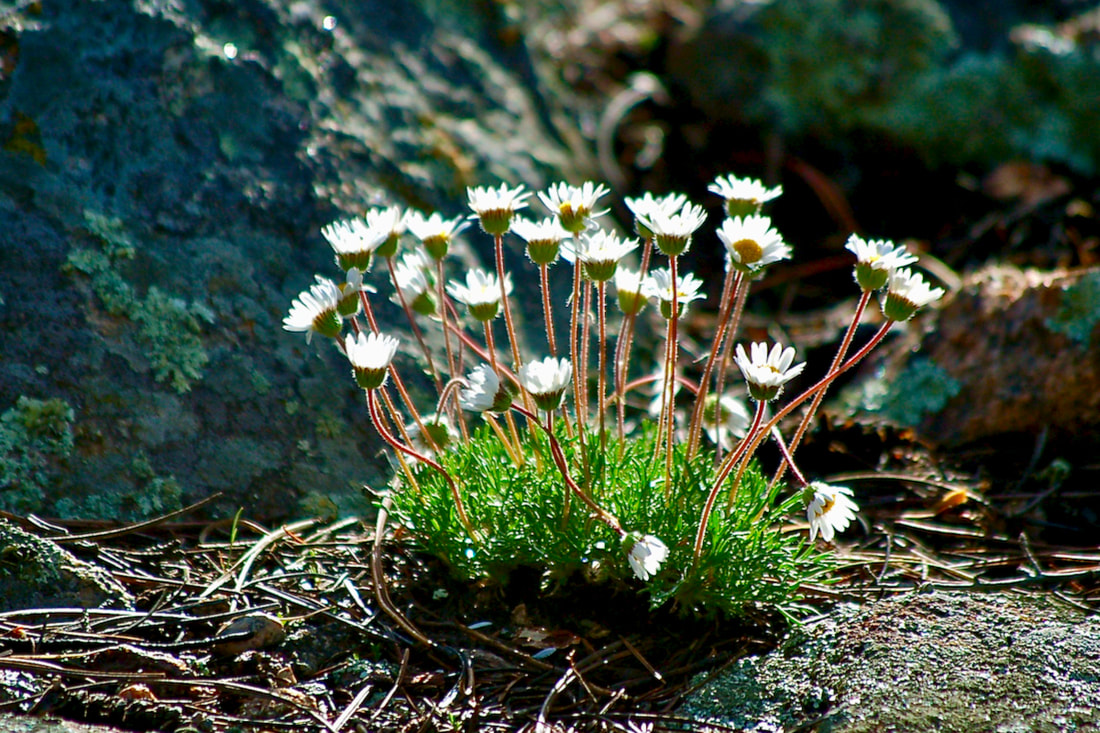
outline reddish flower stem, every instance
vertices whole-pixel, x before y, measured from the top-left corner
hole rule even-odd
[[[420,461],[430,466],[442,475],[450,488],[458,516],[466,531],[472,540],[478,543],[479,539],[466,512],[457,487],[453,479],[443,466],[427,456],[403,444],[390,434],[383,423],[375,398],[375,390],[367,390],[368,409],[374,426],[384,440],[395,449]]]

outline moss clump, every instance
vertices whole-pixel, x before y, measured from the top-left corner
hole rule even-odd
[[[15,406],[0,415],[0,506],[9,511],[20,513],[40,511],[46,488],[54,481],[55,466],[69,457],[73,448],[73,410],[66,402],[57,398],[42,400],[20,397]]]
[[[156,381],[169,383],[179,393],[189,391],[193,382],[203,378],[202,368],[210,361],[201,339],[201,320],[212,321],[212,315],[203,307],[172,296],[155,287],[150,287],[145,296],[141,297],[118,269],[123,261],[133,259],[135,252],[133,245],[121,222],[117,219],[86,212],[85,217],[88,229],[99,241],[99,248],[78,248],[69,253],[65,266],[67,270],[89,277],[93,291],[111,315],[127,318],[139,326],[135,337],[145,349]]]
[[[96,607],[107,605],[130,607],[132,602],[126,590],[104,570],[80,561],[55,543],[28,533],[6,520],[0,520],[0,611],[44,607],[51,608],[71,606]]]
[[[889,383],[880,378],[863,385],[857,391],[841,400],[850,404],[855,403],[857,408],[879,414],[892,423],[904,426],[917,426],[924,416],[934,414],[944,408],[948,401],[960,392],[961,386],[948,372],[929,358],[919,357],[910,361],[898,375]]]
[[[147,347],[155,379],[159,382],[168,381],[176,391],[182,393],[190,390],[192,382],[202,380],[202,368],[208,363],[209,358],[199,335],[201,331],[199,317],[209,318],[204,309],[198,309],[179,298],[171,298],[155,287],[151,287],[146,297],[138,303],[131,316],[140,325],[139,340]]]
[[[902,100],[924,74],[937,67],[957,42],[948,16],[937,3],[926,0],[807,0],[797,3],[768,3],[758,18],[764,31],[763,46],[768,57],[770,81],[762,99],[768,117],[790,131],[802,131],[823,124],[839,132],[870,123],[885,110]]]
[[[58,516],[65,518],[75,518],[91,516],[108,517],[126,521],[140,521],[178,509],[182,506],[183,489],[173,475],[162,476],[157,474],[147,454],[139,450],[129,462],[129,472],[120,466],[119,474],[127,474],[134,477],[129,489],[119,488],[113,491],[100,491],[67,495],[57,500],[54,510]]]
[[[1100,273],[1094,272],[1082,277],[1075,283],[1063,291],[1058,312],[1044,322],[1051,331],[1063,334],[1080,346],[1088,347],[1097,324],[1100,320]]]

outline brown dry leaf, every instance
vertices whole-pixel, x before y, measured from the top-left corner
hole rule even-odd
[[[292,688],[282,688],[277,691],[277,695],[285,700],[285,702],[268,697],[257,697],[249,698],[242,704],[241,711],[243,716],[259,719],[266,719],[280,716],[302,709],[318,710],[319,706],[317,700],[307,694]]]
[[[219,636],[246,633],[251,634],[245,638],[237,638],[214,645],[213,652],[225,656],[234,656],[250,650],[261,649],[281,643],[285,637],[285,630],[281,621],[270,614],[255,612],[232,620],[219,630]]]
[[[156,696],[145,684],[131,684],[121,688],[117,694],[119,699],[127,701],[141,700],[154,702],[158,700]]]
[[[996,167],[982,182],[983,192],[996,199],[1003,200],[1018,199],[1025,205],[1035,205],[1068,193],[1071,189],[1070,183],[1064,178],[1053,173],[1049,167],[1041,164],[1025,161],[1012,161]]]
[[[540,649],[546,649],[550,648],[561,649],[578,644],[582,640],[578,636],[566,630],[550,630],[538,627],[529,627],[519,631],[516,636],[516,641],[525,646]]]
[[[937,515],[963,504],[970,500],[970,492],[963,488],[958,488],[950,491],[940,499],[935,506],[933,511]]]

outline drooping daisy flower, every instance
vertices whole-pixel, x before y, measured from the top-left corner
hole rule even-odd
[[[904,268],[891,271],[888,278],[887,291],[881,305],[883,314],[889,321],[907,321],[918,309],[935,301],[942,297],[946,291],[940,288],[933,288],[918,274]]]
[[[720,398],[712,394],[707,396],[703,419],[704,429],[709,439],[724,450],[732,450],[734,438],[744,438],[751,422],[751,416],[743,401],[729,394],[724,395]]]
[[[812,542],[819,533],[825,541],[832,542],[835,533],[843,532],[855,517],[859,507],[851,498],[852,492],[848,487],[828,485],[822,482],[813,482],[806,487],[805,494],[807,501],[806,515],[810,525],[810,538]]]
[[[337,266],[344,271],[354,268],[361,270],[368,270],[372,255],[376,249],[385,242],[386,233],[371,227],[363,219],[355,218],[345,221],[332,223],[322,228],[320,232],[332,247],[336,255]]]
[[[781,235],[771,227],[771,218],[759,216],[749,216],[740,218],[726,218],[716,233],[720,240],[725,244],[727,253],[727,265],[735,268],[747,274],[753,274],[768,265],[791,256],[791,248],[783,242]]]
[[[302,292],[293,302],[289,314],[283,319],[283,329],[294,332],[305,332],[308,344],[314,332],[329,337],[336,337],[340,333],[342,321],[338,312],[338,307],[341,297],[341,290],[333,281],[318,276],[316,282],[306,291]]]
[[[650,398],[647,408],[647,413],[650,418],[655,420],[661,415],[667,397],[666,391],[670,389],[672,403],[675,404],[676,400],[682,389],[682,385],[679,379],[672,379],[671,388],[667,383],[667,376],[666,363],[664,359],[656,359],[654,371],[647,377],[650,384],[648,391]],[[677,420],[683,416],[676,413]]]
[[[345,342],[346,354],[353,367],[353,373],[359,386],[366,390],[377,389],[384,384],[388,371],[400,343],[397,338],[377,333],[360,332],[348,337]]]
[[[394,269],[395,284],[400,294],[399,304],[402,298],[414,311],[423,315],[433,315],[436,311],[436,305],[431,288],[432,283],[430,279],[425,260],[418,251],[406,254]]]
[[[471,315],[480,322],[488,322],[497,316],[501,301],[501,289],[499,280],[496,274],[477,269],[473,269],[467,272],[465,285],[457,281],[451,281],[447,286],[447,292],[456,300],[467,306]],[[512,285],[510,274],[506,273],[504,287],[506,295],[512,293]]]
[[[469,222],[464,220],[460,217],[445,221],[438,213],[434,213],[429,217],[425,217],[422,213],[415,211],[409,214],[406,221],[409,230],[420,240],[428,254],[436,261],[442,260],[446,255],[453,239],[468,226]]]
[[[339,286],[341,291],[341,298],[338,304],[338,313],[343,317],[349,317],[357,314],[362,306],[361,293],[372,293],[376,292],[375,288],[364,282],[362,271],[354,267],[347,270],[345,283]],[[316,276],[318,280],[323,278]]]
[[[525,192],[522,184],[511,190],[503,183],[497,188],[480,187],[467,189],[469,207],[475,212],[470,218],[479,220],[483,231],[494,236],[504,234],[509,230],[513,216],[519,210],[526,207],[526,200],[532,194]]]
[[[706,218],[705,210],[701,206],[687,204],[673,213],[668,213],[657,207],[642,220],[643,227],[652,232],[657,247],[667,256],[677,256],[685,252],[690,245],[693,234],[704,222]]]
[[[607,209],[595,211],[596,202],[610,191],[603,185],[587,181],[579,187],[569,185],[563,182],[552,184],[546,192],[539,192],[538,197],[549,210],[558,217],[564,229],[575,235],[588,228],[592,219],[607,213]]]
[[[483,364],[472,371],[466,378],[467,386],[459,392],[459,403],[462,408],[474,412],[504,412],[511,406],[514,390],[511,382],[501,380],[489,365]]]
[[[643,196],[634,198],[627,197],[624,201],[635,217],[635,230],[638,235],[644,238],[652,237],[654,233],[648,226],[647,221],[652,217],[659,215],[671,215],[680,210],[687,204],[687,197],[682,194],[669,194],[656,199],[647,191]]]
[[[637,577],[645,583],[658,572],[662,563],[668,558],[669,551],[666,545],[657,537],[650,535],[641,536],[637,533],[633,533],[624,538],[624,544],[629,546],[627,558],[631,568]]]
[[[526,219],[518,218],[512,223],[511,231],[527,242],[527,255],[535,265],[548,265],[554,263],[558,258],[562,243],[571,236],[562,226],[558,218],[554,217],[548,217],[539,222],[534,222]]]
[[[871,291],[879,289],[886,285],[890,271],[915,263],[918,259],[907,252],[905,248],[884,240],[865,240],[853,233],[844,247],[858,257],[853,276],[863,291]]]
[[[774,188],[767,188],[758,179],[741,178],[731,175],[723,177],[719,175],[707,190],[725,198],[727,212],[730,217],[742,217],[759,214],[763,204],[779,196],[782,192],[781,185]]]
[[[590,279],[597,282],[603,282],[613,278],[619,261],[639,246],[635,240],[624,240],[603,230],[582,234],[576,245],[576,258],[583,265],[585,275]]]
[[[388,258],[396,254],[401,237],[407,231],[406,213],[397,205],[384,208],[367,210],[366,219],[368,227],[373,230],[385,234],[385,239],[375,252],[376,256]]]
[[[653,271],[650,277],[649,295],[658,300],[662,316],[667,320],[672,317],[672,308],[673,290],[670,269],[662,268]],[[704,282],[690,273],[678,273],[676,285],[676,298],[678,309],[677,318],[681,317],[688,303],[706,297],[700,290]]]
[[[457,437],[457,433],[445,414],[440,415],[430,414],[422,416],[423,431],[415,421],[405,425],[405,432],[410,436],[413,448],[420,454],[432,453],[445,448]],[[405,460],[414,465],[418,461],[413,457],[406,455]]]
[[[529,362],[521,367],[519,376],[521,384],[531,395],[539,409],[549,411],[557,409],[561,404],[566,390],[572,377],[572,364],[567,358],[557,359],[551,357],[547,357],[542,360]]]
[[[643,279],[640,272],[621,265],[616,270],[614,279],[619,307],[623,313],[637,315],[644,307],[648,299],[651,287],[648,283],[648,279]]]
[[[791,367],[796,352],[793,347],[784,348],[779,344],[774,344],[769,353],[766,343],[756,342],[751,344],[751,360],[746,353],[743,344],[737,344],[735,360],[747,383],[749,392],[754,400],[765,402],[776,399],[782,391],[782,386],[802,372],[805,362]]]

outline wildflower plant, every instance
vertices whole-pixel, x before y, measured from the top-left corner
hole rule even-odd
[[[725,219],[707,234],[705,210],[679,194],[628,199],[636,240],[599,226],[608,189],[596,183],[556,184],[534,196],[522,186],[469,189],[469,215],[452,219],[389,207],[321,230],[337,254],[343,284],[321,277],[294,301],[283,328],[330,340],[348,358],[354,378],[365,394],[368,416],[391,450],[398,470],[387,493],[392,512],[426,551],[441,557],[460,578],[505,582],[518,567],[536,567],[548,585],[578,576],[590,582],[633,586],[648,594],[654,606],[671,602],[685,612],[716,611],[738,614],[750,604],[768,604],[787,614],[799,613],[802,585],[825,576],[834,565],[826,545],[849,526],[859,509],[849,489],[806,480],[793,456],[829,384],[864,358],[892,328],[944,294],[905,267],[916,260],[902,248],[853,236],[847,247],[857,258],[853,274],[861,293],[853,320],[830,367],[808,389],[796,389],[806,369],[790,345],[735,342],[751,281],[793,252],[761,208],[782,190],[730,175],[718,178],[709,189],[724,199]],[[692,302],[703,298],[707,282],[680,268],[680,257],[702,236],[725,247],[726,261],[715,330],[699,375],[678,351],[678,323]],[[392,324],[378,322],[363,272],[383,259],[387,265],[391,300],[401,305],[415,344],[400,343]],[[460,271],[448,258],[451,243],[473,220],[493,242],[492,269]],[[413,347],[440,394],[433,405],[415,404],[394,361]],[[512,318],[513,291],[531,295],[538,286],[546,341],[522,342]],[[556,337],[548,268],[572,267],[568,336],[564,344]],[[654,324],[664,345],[658,364],[638,366],[631,356],[635,330],[643,322]],[[855,331],[872,294],[882,289],[883,326],[849,357]],[[765,440],[774,441],[784,459],[768,481],[753,455]],[[531,271],[504,271],[504,246],[525,248]],[[789,442],[780,432],[780,422],[800,407],[803,415]],[[541,221],[520,217],[530,198],[548,211]],[[443,353],[434,352],[424,334],[430,329],[442,332]],[[641,392],[657,394],[651,415]],[[638,318],[650,303],[649,322]]]

